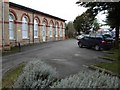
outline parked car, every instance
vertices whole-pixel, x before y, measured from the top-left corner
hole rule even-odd
[[[87,34],[83,34],[79,35],[75,38],[78,40],[82,39],[84,36],[90,36]]]
[[[84,37],[83,33],[82,35],[80,35],[76,36],[77,41],[78,40]]]
[[[113,36],[113,40],[115,41],[115,36]],[[120,42],[120,35],[119,37],[119,44]]]
[[[82,39],[78,40],[78,45],[81,49],[84,45],[85,46],[89,48],[94,48],[96,50],[102,50],[105,49],[103,50],[107,49],[111,49],[113,46],[113,38],[110,37],[105,35],[92,35],[94,36],[91,35],[89,36],[84,36]]]
[[[111,32],[111,34],[115,42],[115,38],[116,32],[115,31],[117,30],[113,29]],[[120,32],[119,34],[119,44],[120,42]],[[119,31],[120,31],[120,30],[119,29]]]

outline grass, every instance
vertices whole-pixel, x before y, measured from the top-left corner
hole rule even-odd
[[[119,44],[119,49],[114,49],[114,48],[109,51],[106,52],[109,54],[103,57],[100,57],[100,58],[109,60],[114,61],[120,61],[120,46]]]
[[[118,50],[118,49],[112,49],[110,52],[110,53],[113,53],[107,57],[113,59],[113,60],[119,60],[120,58],[119,57],[120,57],[120,49]],[[119,47],[120,48],[120,47]]]
[[[3,57],[5,55],[15,54],[14,53],[20,52],[20,50],[17,46],[15,47],[11,47],[11,49],[9,50],[3,51],[2,53]]]
[[[24,67],[25,67],[25,63],[21,63],[23,64],[19,64],[18,67],[17,67],[14,69],[9,70],[3,77],[2,80],[2,86],[3,90],[7,88],[11,88],[14,83],[17,79],[18,77],[22,72]]]
[[[101,57],[104,59],[113,61],[110,63],[104,63],[96,64],[95,66],[108,70],[119,75],[120,75],[120,69],[119,71],[120,67],[120,47],[119,45],[119,50],[117,49],[113,49],[108,52],[110,54],[104,57]]]
[[[104,63],[93,65],[104,69],[105,69],[114,73],[118,75],[120,75],[120,69],[119,71],[120,61],[118,62],[114,61],[116,62],[108,63]]]

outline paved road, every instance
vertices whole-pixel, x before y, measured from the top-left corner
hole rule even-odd
[[[59,73],[61,78],[63,78],[70,75],[77,73],[82,70],[88,70],[87,66],[97,63],[105,62],[109,62],[108,61],[102,60],[97,57],[102,56],[106,53],[105,52],[92,50],[90,49],[83,48],[79,48],[77,45],[77,40],[73,39],[70,40],[68,40],[56,42],[51,42],[39,44],[33,46],[29,46],[25,48],[22,49],[22,52],[13,55],[5,56],[3,58],[3,75],[11,68],[16,66],[20,63],[32,60],[35,58],[39,59],[49,64],[53,67],[55,67],[58,72]]]

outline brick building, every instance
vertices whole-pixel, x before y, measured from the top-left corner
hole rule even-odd
[[[2,48],[2,23],[1,25],[2,21],[2,1],[0,0],[0,48]]]
[[[58,17],[47,14],[30,8],[20,5],[10,2],[5,2],[4,4],[4,26],[0,19],[0,28],[1,29],[3,25],[4,27],[4,31],[3,28],[0,32],[0,36],[3,36],[2,41],[0,41],[0,47],[3,47],[5,49],[10,49],[10,47],[16,46],[19,42],[22,45],[24,45],[36,43],[52,41],[59,40],[64,40],[65,38],[65,20]],[[3,8],[1,7],[0,7],[1,10]],[[0,15],[1,17],[1,12]],[[4,32],[4,36],[3,34]]]

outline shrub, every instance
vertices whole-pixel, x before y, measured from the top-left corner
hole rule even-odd
[[[71,76],[67,78],[63,79],[59,82],[54,83],[51,87],[52,88],[118,88],[120,80],[119,78],[114,76],[115,77],[108,75],[110,74],[105,74],[104,72],[100,73],[99,71],[94,72],[92,71],[87,72],[89,71],[84,72],[86,71],[83,71],[78,74]]]
[[[23,71],[22,75],[20,75],[18,79],[15,83],[13,87],[14,88],[37,88],[35,89],[44,88],[118,88],[119,86],[120,79],[116,76],[112,76],[103,72],[95,71],[96,72],[92,71],[82,71],[79,73],[75,75],[71,76],[68,77],[64,79],[58,80],[58,75],[55,69],[54,69],[50,66],[39,60],[35,60],[37,59],[34,60],[29,62],[25,67]]]
[[[37,59],[34,60],[29,62],[25,67],[23,71],[22,75],[20,75],[18,79],[13,86],[13,88],[46,88],[46,87],[48,88],[50,84],[52,84],[56,79],[57,81],[58,76],[56,70],[54,69],[50,66],[39,60],[35,60]]]

